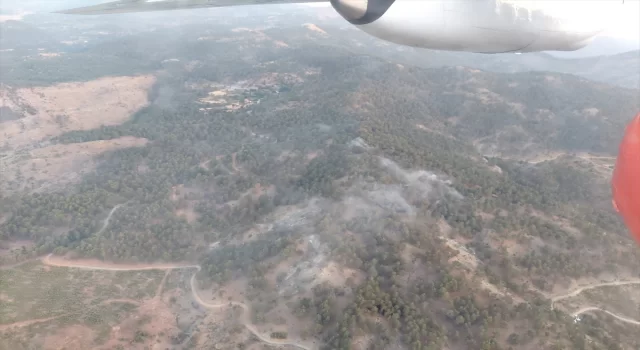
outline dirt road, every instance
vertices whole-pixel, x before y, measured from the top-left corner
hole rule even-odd
[[[195,269],[190,281],[193,298],[202,306],[209,309],[221,308],[231,306],[240,306],[243,310],[242,324],[253,334],[263,342],[272,345],[288,345],[295,346],[304,350],[316,350],[317,346],[312,342],[292,341],[272,339],[260,333],[255,326],[250,321],[251,310],[249,306],[243,303],[237,302],[231,302],[219,304],[214,304],[208,303],[201,299],[197,291],[196,284],[196,273],[202,269],[199,265],[177,264],[166,263],[146,264],[115,264],[94,259],[69,260],[49,254],[42,258],[42,263],[49,266],[108,271],[130,271],[153,270],[166,270],[183,269]],[[10,327],[19,327],[39,322],[44,322],[58,317],[53,317],[54,318],[25,321],[13,324],[5,325],[0,325],[0,330]],[[127,203],[123,203],[115,206],[109,213],[105,219],[102,226],[96,233],[98,234],[104,231],[108,225],[111,218],[115,211]],[[167,275],[166,273],[153,299],[159,300],[159,295]],[[121,299],[113,299],[106,302],[130,302],[129,300]]]
[[[606,313],[615,318],[621,321],[632,324],[636,325],[640,325],[640,321],[639,321],[621,316],[618,315],[606,310],[596,307],[585,307],[571,314],[575,317],[580,315],[581,314],[592,311],[598,311]]]
[[[592,284],[583,286],[564,294],[556,296],[551,298],[551,308],[554,309],[554,303],[565,299],[577,296],[584,291],[608,286],[619,286],[640,284],[640,279],[631,279],[633,280],[607,282]],[[572,314],[575,317],[587,312],[596,311],[604,312],[621,321],[636,325],[640,325],[640,321],[639,321],[615,314],[611,312],[601,308],[593,306],[588,306],[580,309]]]
[[[101,228],[94,234],[97,234],[102,233],[106,228],[107,227],[112,216],[118,208],[119,208],[126,204],[127,203],[123,203],[117,205],[112,208],[108,215],[103,222],[103,224]]]
[[[192,290],[193,298],[202,306],[209,309],[214,309],[232,306],[240,306],[244,311],[242,319],[242,324],[253,334],[263,342],[272,345],[288,345],[295,346],[304,350],[316,350],[318,347],[312,342],[292,341],[273,339],[260,333],[255,326],[250,321],[251,310],[249,306],[240,302],[227,302],[219,304],[213,304],[205,302],[198,294],[196,284],[196,273],[202,268],[198,265],[165,264],[131,265],[124,265],[114,264],[92,260],[81,260],[83,261],[68,260],[53,256],[50,254],[42,259],[43,264],[51,266],[95,270],[118,271],[162,270],[179,269],[196,269],[190,280],[190,285]]]
[[[576,289],[565,294],[559,295],[551,298],[552,304],[552,309],[554,303],[567,298],[574,297],[586,290],[594,289],[607,286],[616,286],[629,285],[640,284],[640,279],[631,279],[633,280],[620,281],[606,282],[593,284],[582,286]]]
[[[95,234],[101,233],[105,230],[109,223],[111,218],[117,209],[119,209],[127,203],[122,203],[113,207],[110,211],[107,217],[103,220],[103,224],[99,230]],[[11,269],[15,268],[27,263],[43,259],[43,256],[32,258],[22,261],[9,265],[0,266],[0,270],[4,270]],[[48,265],[55,266],[55,262],[52,262]],[[49,259],[50,255],[44,257],[44,259]]]
[[[0,325],[0,331],[3,331],[8,330],[14,328],[26,327],[27,326],[38,323],[47,322],[61,317],[65,315],[60,316],[51,317],[47,318],[35,319],[17,322],[9,324],[6,324]]]
[[[195,272],[191,279],[190,283],[194,299],[201,305],[206,308],[213,309],[231,306],[239,306],[244,310],[242,324],[252,333],[262,341],[271,345],[290,345],[295,346],[304,350],[315,350],[317,346],[311,342],[306,342],[304,345],[302,341],[290,342],[292,341],[272,339],[262,335],[250,321],[251,310],[249,306],[243,303],[233,301],[217,304],[208,303],[201,299],[197,292]]]
[[[49,266],[62,267],[67,267],[91,270],[116,271],[131,271],[154,270],[183,269],[189,269],[194,268],[199,270],[201,266],[195,265],[173,264],[158,263],[156,264],[114,264],[93,259],[69,260],[50,254],[42,258],[42,263]]]

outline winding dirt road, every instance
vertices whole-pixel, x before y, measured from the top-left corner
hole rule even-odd
[[[35,319],[23,321],[15,322],[10,324],[6,324],[0,325],[0,331],[3,331],[15,328],[25,327],[34,324],[46,322],[59,318],[66,315],[59,315],[61,316],[56,316],[47,318]]]
[[[639,321],[621,316],[618,315],[606,310],[596,307],[585,307],[573,313],[572,316],[576,317],[577,316],[584,313],[592,311],[598,311],[606,313],[615,318],[621,321],[632,324],[640,326],[640,321]]]
[[[558,301],[577,296],[584,291],[608,286],[619,286],[640,284],[640,279],[633,279],[631,280],[597,283],[583,286],[564,294],[556,296],[551,298],[551,308],[554,309],[554,303],[558,302]],[[575,317],[581,314],[593,311],[598,311],[606,313],[615,318],[621,321],[636,325],[640,325],[640,321],[615,314],[599,307],[590,306],[588,307],[583,307],[571,315]]]
[[[205,302],[199,295],[196,288],[196,273],[201,270],[201,266],[197,265],[176,264],[166,263],[144,264],[115,264],[94,259],[74,260],[69,260],[49,254],[41,258],[42,264],[50,266],[92,270],[115,271],[167,270],[186,269],[195,269],[190,281],[193,298],[202,306],[209,309],[216,309],[231,306],[240,306],[243,310],[242,324],[253,334],[263,342],[270,345],[283,346],[289,345],[297,347],[303,350],[316,350],[317,347],[314,342],[292,341],[272,339],[260,333],[255,326],[250,321],[251,310],[249,306],[243,303],[237,302],[229,302],[218,304],[213,304]],[[62,316],[60,316],[50,318],[26,321],[5,325],[0,325],[0,330],[7,328],[24,326],[35,323],[48,321]],[[106,218],[104,219],[103,224],[96,234],[102,233],[107,227],[111,218],[117,209],[118,209],[127,203],[122,203],[113,207]],[[156,293],[155,298],[158,298],[167,275],[166,273]],[[131,302],[131,300],[125,299],[113,299],[105,302]]]
[[[314,350],[318,347],[312,342],[307,342],[297,341],[295,342],[283,340],[274,340],[267,337],[260,333],[255,326],[250,321],[251,310],[249,306],[240,302],[231,301],[219,304],[214,304],[208,303],[201,299],[197,292],[195,276],[197,275],[194,273],[191,278],[190,283],[194,299],[201,305],[206,308],[213,309],[231,306],[240,306],[243,310],[243,318],[242,322],[245,327],[258,338],[265,343],[272,345],[288,345],[295,346],[304,350]]]
[[[21,261],[13,264],[0,266],[0,270],[4,270],[13,269],[20,266],[34,261],[41,260],[44,258],[48,258],[48,256],[45,257],[40,256]],[[103,220],[103,224],[99,230],[93,234],[97,234],[101,233],[105,230],[109,223],[111,218],[117,209],[127,204],[126,202],[117,205],[112,208],[109,213],[107,217]]]
[[[124,264],[120,265],[93,259],[73,260],[69,260],[50,254],[42,258],[42,263],[49,266],[73,268],[92,270],[113,271],[132,271],[155,270],[184,269],[194,268],[198,270],[200,269],[200,265],[190,265],[165,263],[145,264]]]
[[[598,288],[608,286],[618,286],[629,285],[640,284],[640,279],[631,279],[633,280],[620,281],[606,282],[582,286],[576,289],[565,294],[559,295],[551,298],[552,304],[553,309],[553,303],[567,298],[574,297],[578,295],[584,291]]]
[[[233,301],[217,304],[207,303],[198,295],[196,284],[196,273],[202,269],[199,265],[167,264],[160,263],[156,264],[146,264],[124,265],[114,264],[97,260],[85,260],[73,261],[54,256],[50,254],[41,259],[43,264],[51,266],[94,270],[121,271],[162,270],[185,269],[196,269],[190,280],[190,285],[194,299],[202,306],[209,309],[215,309],[232,306],[237,306],[243,309],[242,324],[253,334],[263,342],[272,345],[288,345],[295,346],[304,350],[317,350],[317,345],[313,342],[291,341],[272,339],[260,333],[255,326],[250,321],[251,310],[249,306],[243,303]],[[607,286],[616,286],[640,284],[640,279],[633,280],[606,282],[582,286],[565,294],[555,296],[551,298],[551,307],[553,310],[555,302],[576,296],[584,291]],[[635,320],[617,315],[609,311],[596,307],[585,307],[573,313],[574,317],[587,312],[596,311],[604,312],[621,321],[636,325],[640,325],[640,321]],[[110,212],[99,231],[96,233],[100,233],[106,229],[112,216],[116,210],[126,203],[115,206]]]
[[[107,227],[112,216],[118,208],[119,208],[126,204],[126,201],[125,203],[119,204],[113,207],[106,218],[104,219],[102,227],[94,234],[97,234],[102,233],[106,228]]]
[[[312,342],[292,341],[272,339],[260,333],[255,326],[250,321],[251,310],[249,306],[240,302],[228,302],[217,304],[206,303],[198,294],[196,286],[196,274],[202,268],[198,265],[165,264],[131,265],[120,265],[103,262],[96,260],[88,260],[76,261],[63,259],[50,254],[42,259],[42,263],[49,266],[109,271],[130,271],[153,270],[196,269],[190,280],[190,284],[193,296],[197,303],[206,308],[211,309],[215,309],[232,306],[237,306],[243,308],[242,324],[253,334],[263,342],[272,345],[277,345],[281,346],[288,345],[294,346],[304,350],[316,350],[317,346]]]

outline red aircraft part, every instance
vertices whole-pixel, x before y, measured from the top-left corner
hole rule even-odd
[[[619,151],[618,157],[613,175],[612,185],[613,195],[613,205],[623,218],[625,223],[638,243],[640,243],[640,112],[627,127]]]

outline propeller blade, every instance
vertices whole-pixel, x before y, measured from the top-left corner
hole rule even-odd
[[[203,8],[214,7],[225,7],[249,5],[282,4],[324,3],[330,0],[120,0],[96,5],[64,10],[55,13],[81,15],[95,15],[125,13],[174,10]]]

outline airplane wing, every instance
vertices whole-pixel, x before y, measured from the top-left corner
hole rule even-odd
[[[56,13],[68,14],[87,15],[95,15],[125,13],[174,10],[203,8],[214,7],[223,7],[247,5],[280,4],[313,3],[320,3],[327,2],[330,0],[121,0],[101,4],[60,11]]]

